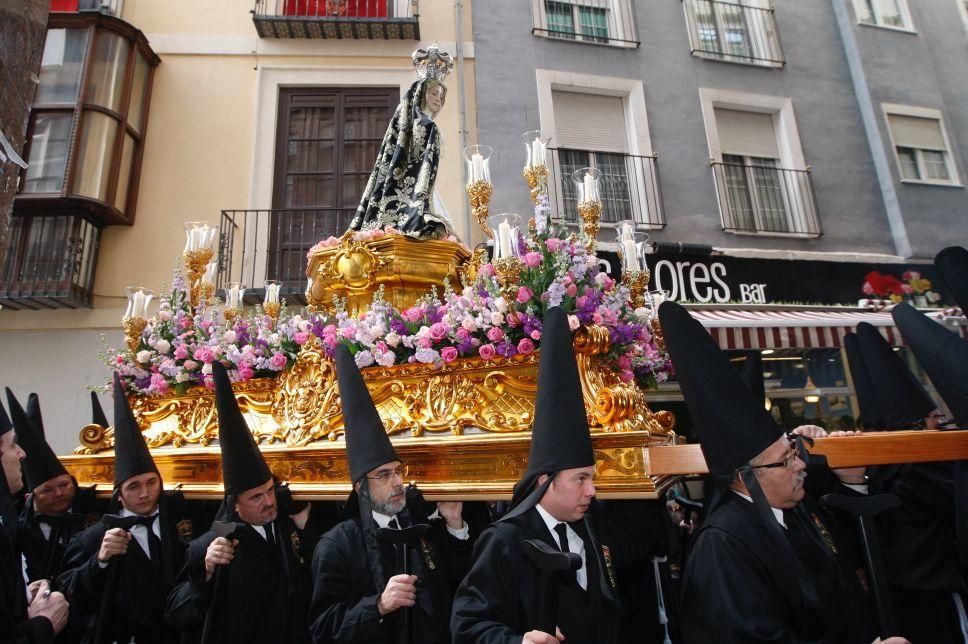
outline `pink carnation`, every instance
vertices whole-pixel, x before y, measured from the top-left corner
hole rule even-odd
[[[503,340],[505,335],[502,329],[497,327],[491,327],[487,332],[487,338],[492,342],[499,342]]]
[[[527,303],[533,296],[533,292],[529,288],[525,286],[520,286],[517,292],[516,301],[521,304]]]
[[[203,363],[208,364],[213,363],[215,356],[212,350],[206,347],[204,347],[196,350],[193,355],[194,359]]]
[[[538,341],[541,339],[541,331],[539,330],[533,330],[530,335],[533,340]]]
[[[535,348],[533,342],[527,338],[522,338],[519,342],[517,346],[517,350],[519,354],[526,355],[531,354]]]
[[[177,360],[185,360],[188,356],[188,351],[184,345],[179,345],[176,349],[174,353],[174,358]]]
[[[488,360],[492,359],[496,354],[495,347],[491,344],[484,344],[479,347],[478,351],[481,358]]]
[[[441,356],[445,363],[449,363],[454,361],[458,356],[458,352],[456,348],[452,346],[448,346],[441,349]]]
[[[163,375],[159,373],[152,373],[150,380],[150,385],[157,393],[162,394],[166,393],[168,390],[168,384]]]
[[[190,360],[186,360],[183,366],[186,371],[193,371],[199,366],[197,362]]]
[[[525,265],[529,267],[534,268],[540,266],[543,258],[541,254],[533,251],[526,254],[523,259]]]

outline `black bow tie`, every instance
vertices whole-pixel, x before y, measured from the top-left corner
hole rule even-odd
[[[35,514],[35,518],[38,523],[46,523],[52,527],[60,527],[73,524],[80,523],[83,518],[82,515],[70,512],[60,515]]]
[[[135,515],[122,517],[115,515],[103,515],[102,520],[109,528],[120,528],[129,531],[136,525],[143,525],[150,530],[151,526],[158,515],[145,516]]]

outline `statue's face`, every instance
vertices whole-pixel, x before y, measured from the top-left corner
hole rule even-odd
[[[446,89],[442,84],[436,84],[426,94],[425,103],[427,111],[429,112],[431,116],[436,116],[440,111],[445,103]]]

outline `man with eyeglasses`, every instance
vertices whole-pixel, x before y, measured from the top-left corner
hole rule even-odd
[[[445,644],[451,640],[447,627],[454,590],[468,568],[473,539],[460,502],[438,503],[434,518],[427,517],[428,508],[414,488],[404,485],[408,470],[397,455],[351,354],[342,346],[336,350],[335,359],[344,418],[346,447],[353,490],[343,513],[350,517],[322,536],[316,548],[312,566],[314,588],[310,613],[312,640],[318,644],[364,642],[377,644],[404,641],[423,644]],[[380,528],[405,529],[418,524],[428,524],[427,533],[406,547],[411,575],[397,569],[398,554],[393,545],[378,538]],[[410,633],[404,635],[405,612],[409,613]]]
[[[815,642],[853,644],[879,643],[863,590],[853,572],[842,563],[837,530],[804,493],[806,466],[800,455],[799,439],[782,431],[701,325],[681,306],[667,301],[658,309],[665,340],[707,463],[712,483],[706,518],[695,539],[682,579],[681,628],[684,644],[779,642]],[[901,644],[908,640],[891,636],[884,643]]]

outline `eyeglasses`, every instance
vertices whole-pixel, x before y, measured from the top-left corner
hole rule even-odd
[[[759,465],[750,467],[750,469],[773,468],[789,468],[794,461],[799,455],[797,448],[792,448],[790,453],[781,461],[772,463]]]
[[[405,465],[401,465],[391,469],[386,469],[379,471],[376,475],[365,477],[371,480],[376,480],[382,482],[387,482],[395,476],[403,478],[407,476],[409,471],[409,466]]]

